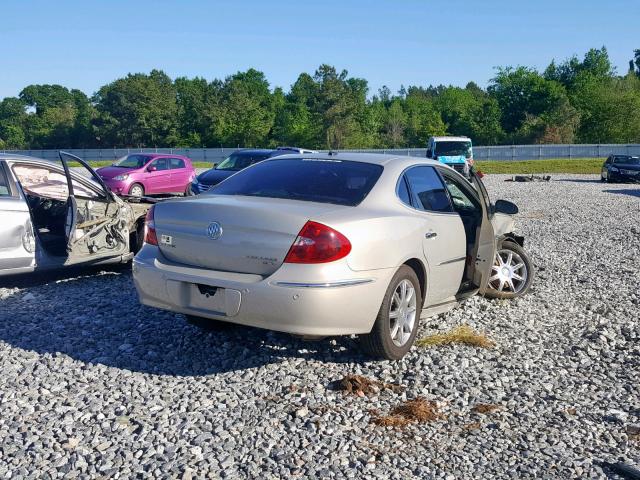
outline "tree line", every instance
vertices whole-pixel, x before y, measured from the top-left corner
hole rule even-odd
[[[173,80],[160,70],[131,74],[103,86],[90,97],[81,91],[58,85],[28,85],[15,97],[6,97],[0,103],[0,149],[92,148],[97,147],[192,147],[297,145],[309,148],[383,148],[424,147],[430,135],[467,135],[478,145],[564,143],[640,143],[640,49],[635,51],[626,74],[618,75],[605,48],[589,50],[582,59],[575,56],[558,63],[553,60],[543,72],[525,66],[497,68],[486,90],[471,81],[464,88],[451,86],[408,86],[393,94],[386,86],[370,97],[368,82],[328,65],[321,65],[313,75],[302,72],[287,93],[281,87],[271,88],[264,73],[252,69],[229,76],[223,80],[179,77]]]

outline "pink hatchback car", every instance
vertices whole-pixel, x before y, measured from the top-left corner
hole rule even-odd
[[[197,174],[189,158],[184,156],[163,154],[140,153],[125,155],[111,166],[101,168],[96,170],[107,186],[116,194],[137,196],[172,193],[181,193],[189,195],[191,182]]]

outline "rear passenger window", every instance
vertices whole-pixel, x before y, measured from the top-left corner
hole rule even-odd
[[[410,206],[411,206],[411,200],[405,177],[403,175],[398,182],[397,192],[398,196],[402,202]]]
[[[6,176],[1,164],[0,165],[0,197],[5,196],[10,196],[11,194]]]
[[[446,188],[434,168],[429,166],[418,166],[410,169],[405,173],[409,186],[414,206],[419,209],[428,211],[443,212],[451,212],[453,211]]]
[[[178,169],[185,168],[185,163],[183,159],[175,158],[171,158],[170,161],[171,169]]]

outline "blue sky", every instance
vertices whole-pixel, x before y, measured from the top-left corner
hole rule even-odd
[[[471,79],[485,87],[497,66],[522,64],[543,69],[553,57],[561,60],[574,54],[581,56],[590,48],[605,45],[618,71],[625,73],[634,48],[640,48],[640,0],[466,0],[410,0],[226,1],[166,0],[44,1],[5,1],[0,8],[0,97],[17,95],[26,84],[57,83],[92,94],[102,85],[130,72],[147,72],[156,67],[173,76],[220,78],[251,67],[264,71],[272,86],[288,88],[302,71],[313,73],[320,63],[328,63],[370,81],[370,94],[385,84],[395,91],[402,85],[454,84],[463,86]]]

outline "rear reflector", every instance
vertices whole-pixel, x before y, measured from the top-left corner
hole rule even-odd
[[[158,245],[158,242],[156,234],[154,218],[154,211],[155,205],[148,210],[145,219],[145,229],[144,242],[151,245]]]
[[[345,257],[351,252],[351,244],[347,238],[339,232],[323,224],[311,221],[308,221],[303,227],[297,237],[290,249],[284,261],[286,263],[310,264],[325,263],[335,261]]]

